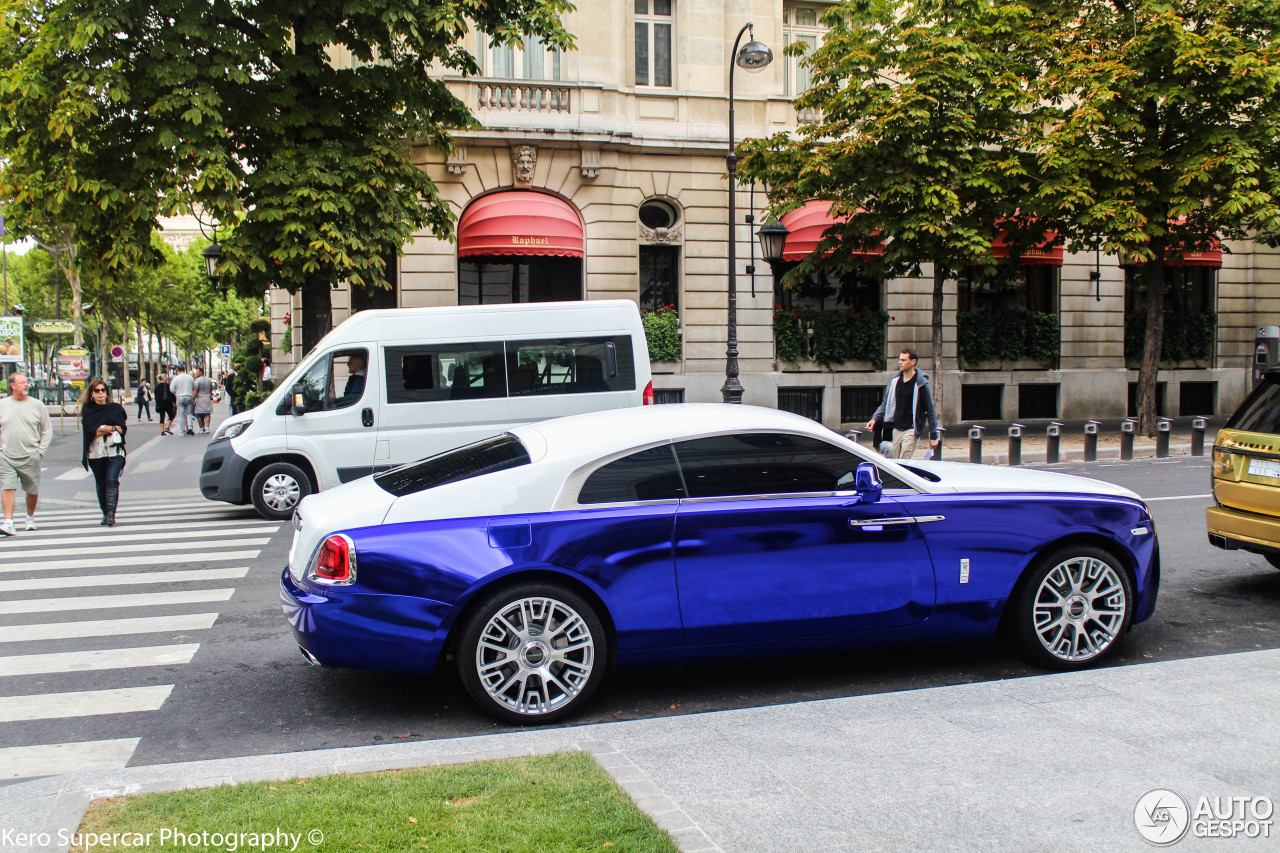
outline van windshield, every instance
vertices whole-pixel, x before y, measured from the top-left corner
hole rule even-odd
[[[375,482],[391,494],[401,497],[450,483],[529,464],[531,460],[527,451],[514,435],[504,434],[448,451],[374,475]]]
[[[1226,428],[1241,431],[1274,434],[1280,434],[1280,372],[1272,371],[1266,375],[1262,384],[1258,386],[1227,423]]]

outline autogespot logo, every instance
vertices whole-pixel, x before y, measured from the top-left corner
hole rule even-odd
[[[1190,822],[1190,810],[1186,801],[1178,793],[1165,789],[1154,789],[1143,795],[1138,801],[1134,810],[1134,820],[1136,828],[1145,840],[1156,846],[1164,846],[1171,845],[1181,840],[1187,832]]]

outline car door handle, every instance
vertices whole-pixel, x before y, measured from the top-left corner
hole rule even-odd
[[[849,519],[850,527],[870,527],[934,522],[946,520],[944,515],[912,517],[910,516],[867,519]]]
[[[374,424],[374,417],[372,408],[367,407],[361,410],[361,422],[364,427],[372,427]]]

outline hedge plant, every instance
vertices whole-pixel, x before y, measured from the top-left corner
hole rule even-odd
[[[642,322],[648,346],[650,359],[654,361],[677,361],[681,359],[682,351],[679,329],[679,315],[673,304],[655,310],[642,312]]]
[[[1195,314],[1164,313],[1164,330],[1160,357],[1162,362],[1177,363],[1191,361],[1208,363],[1212,358],[1217,320],[1216,314],[1208,312]],[[1145,340],[1147,316],[1146,311],[1136,310],[1126,315],[1124,349],[1127,362],[1136,363],[1141,362]]]
[[[890,316],[885,311],[821,310],[808,307],[784,308],[777,306],[774,312],[774,330],[777,359],[795,366],[808,360],[828,368],[850,361],[869,361],[875,369],[884,369],[885,329]]]
[[[1060,355],[1060,321],[1057,314],[1016,310],[989,312],[962,311],[957,313],[957,329],[960,354],[969,365],[995,360],[1013,362],[1028,359],[1045,364],[1056,362]]]

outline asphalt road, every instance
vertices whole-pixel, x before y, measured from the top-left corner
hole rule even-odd
[[[223,582],[235,591],[225,602],[130,608],[129,617],[218,613],[211,629],[40,642],[38,652],[199,643],[188,663],[111,670],[0,676],[0,697],[173,686],[158,710],[0,722],[0,749],[39,744],[138,739],[127,764],[136,765],[488,733],[505,729],[476,710],[451,672],[428,678],[312,667],[300,656],[280,611],[277,586],[291,534],[288,524],[266,534],[252,512],[193,501],[195,472],[207,437],[148,439],[145,425],[130,434],[136,453],[122,499],[138,508],[96,554],[130,556],[129,527],[162,522],[193,533],[199,548],[163,568],[187,571],[228,564],[248,567],[243,576]],[[1053,468],[1122,484],[1150,499],[1162,548],[1163,582],[1155,616],[1126,636],[1112,666],[1280,647],[1280,573],[1255,556],[1210,548],[1204,533],[1204,510],[1208,503],[1208,458],[1063,464]],[[996,642],[944,644],[624,672],[611,675],[591,706],[571,723],[634,719],[1014,678],[1038,673]],[[57,480],[77,459],[79,449],[63,439],[48,456],[44,494],[50,515],[91,503],[92,481]],[[19,627],[63,619],[114,619],[120,611],[85,611],[52,617],[46,613],[0,615],[0,626]],[[40,547],[103,543],[96,531],[59,536],[47,530]],[[217,560],[255,537],[269,539],[252,560]],[[38,651],[32,641],[0,642],[0,658]],[[20,556],[21,537],[0,544],[0,568]],[[165,592],[207,588],[210,584],[166,584]],[[0,593],[0,600],[58,593]],[[100,593],[105,590],[72,590],[60,594]]]

